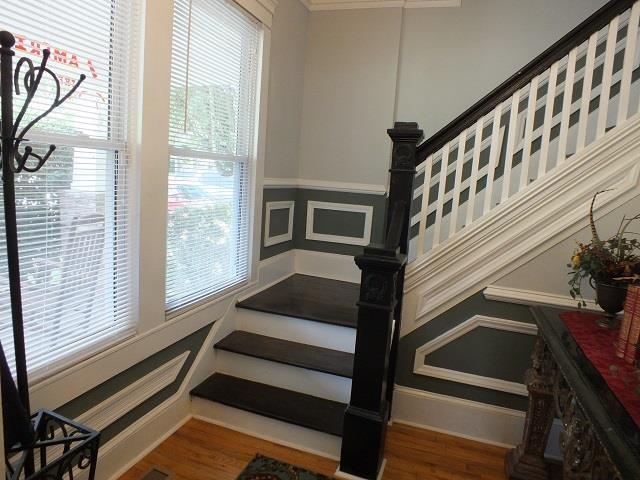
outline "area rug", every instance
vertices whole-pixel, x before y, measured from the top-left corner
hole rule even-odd
[[[312,472],[290,464],[257,454],[237,478],[237,480],[329,480],[329,477]]]

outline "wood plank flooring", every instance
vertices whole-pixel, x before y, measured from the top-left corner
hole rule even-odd
[[[257,452],[331,477],[338,465],[335,461],[282,446],[198,420],[192,419],[125,474],[120,480],[140,480],[153,466],[171,472],[171,480],[234,480]],[[402,425],[394,424],[389,430],[386,452],[387,464],[383,478],[387,480],[504,480],[503,463],[505,449],[452,436]]]

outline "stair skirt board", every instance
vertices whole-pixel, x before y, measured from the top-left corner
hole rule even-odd
[[[245,309],[236,308],[235,317],[237,330],[241,330],[272,337],[330,349],[353,353],[355,348],[356,331],[354,328],[332,325],[324,323]]]
[[[351,389],[351,380],[346,378],[262,359],[216,349],[216,372],[256,382],[263,383],[285,389],[344,403],[348,403]]]
[[[192,413],[195,418],[205,421],[288,447],[329,458],[333,460],[339,460],[341,442],[341,438],[336,436],[292,424],[196,397],[192,397]]]

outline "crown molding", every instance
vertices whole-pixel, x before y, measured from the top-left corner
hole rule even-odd
[[[311,11],[345,10],[354,9],[385,8],[431,8],[454,7],[461,7],[461,0],[300,0],[303,5]]]

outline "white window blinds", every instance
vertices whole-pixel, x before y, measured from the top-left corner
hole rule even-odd
[[[231,2],[223,0],[174,0],[170,118],[170,161],[168,209],[166,301],[167,313],[172,314],[246,280],[248,273],[248,239],[249,161],[252,155],[260,31],[259,23]]]
[[[51,51],[48,67],[59,76],[63,95],[82,73],[86,79],[71,99],[38,124],[27,136],[35,149],[44,151],[51,142],[58,148],[44,167],[37,173],[16,174],[16,194],[27,360],[32,381],[92,354],[126,335],[133,333],[135,310],[132,282],[132,247],[129,203],[130,189],[130,161],[128,144],[129,106],[136,80],[132,78],[138,32],[137,0],[5,0],[2,4],[0,26],[16,36],[16,58],[26,56],[39,66],[45,47]],[[0,337],[12,369],[14,364],[3,212],[0,212]],[[23,125],[51,104],[55,84],[46,74]],[[20,111],[25,93],[16,98],[15,111]]]

